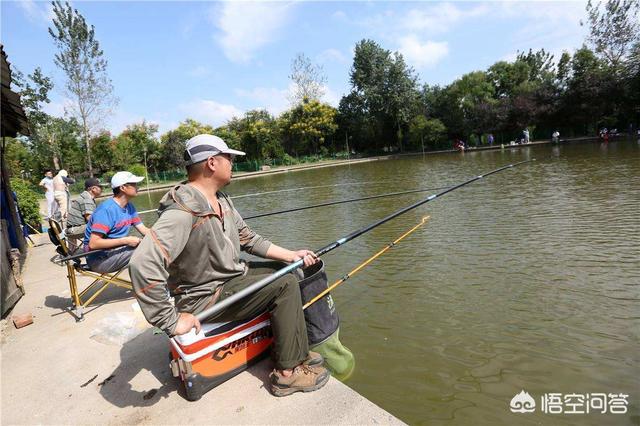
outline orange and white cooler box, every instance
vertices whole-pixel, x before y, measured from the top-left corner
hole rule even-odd
[[[270,323],[270,314],[266,312],[250,320],[202,324],[201,331],[197,335],[194,329],[186,334],[170,338],[172,360],[170,364],[173,375],[181,379],[185,387],[187,399],[193,401],[200,399],[206,392],[243,371],[249,366],[257,362],[267,356],[273,339]]]

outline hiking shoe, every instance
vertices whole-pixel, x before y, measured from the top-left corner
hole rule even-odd
[[[312,366],[320,366],[324,363],[324,359],[321,354],[317,353],[318,352],[309,351],[308,354],[307,358],[303,361],[303,364],[311,367]]]
[[[285,377],[276,370],[270,374],[271,386],[271,393],[276,396],[281,397],[290,395],[296,392],[309,392],[317,390],[324,386],[329,379],[330,375],[327,369],[319,366],[311,367],[301,364],[293,369],[293,373],[289,377]]]

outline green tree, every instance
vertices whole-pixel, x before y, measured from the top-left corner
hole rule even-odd
[[[34,146],[34,151],[38,153],[35,157],[39,159],[39,166],[40,170],[47,168],[51,162],[43,160],[54,157],[54,168],[63,168],[72,173],[78,173],[86,171],[85,160],[80,127],[74,118],[68,119],[49,116],[45,126],[40,129],[39,134],[40,139],[45,142]]]
[[[636,125],[640,124],[640,40],[638,40],[632,48],[628,60],[625,65],[625,80],[624,87],[626,96],[626,109],[629,113],[629,121],[637,123]]]
[[[342,145],[344,142],[344,151],[364,151],[368,149],[379,133],[378,124],[373,116],[369,115],[365,107],[364,98],[356,93],[352,92],[342,98],[339,105],[337,118],[338,128],[338,139]]]
[[[286,141],[285,146],[287,151],[295,156],[303,154],[317,153],[320,147],[324,146],[326,141],[334,134],[337,128],[336,118],[337,110],[329,105],[316,101],[305,101],[294,108],[282,114],[280,118],[280,126],[283,131],[283,136]]]
[[[407,134],[409,122],[413,116],[418,104],[417,78],[413,69],[406,64],[402,55],[396,52],[392,53],[371,40],[362,40],[356,44],[353,64],[350,73],[350,80],[352,88],[348,101],[349,109],[360,108],[357,114],[366,117],[377,124],[375,131],[376,137],[368,142],[373,150],[378,150],[383,146],[396,146],[402,151],[402,140]]]
[[[434,150],[446,146],[446,136],[447,130],[443,123],[438,119],[429,119],[420,114],[414,117],[410,123],[409,138],[411,147],[416,150]]]
[[[63,5],[60,0],[52,2],[54,15],[53,22],[54,28],[49,28],[49,32],[59,52],[55,55],[54,61],[59,68],[63,70],[67,78],[65,86],[68,97],[73,101],[70,111],[73,116],[77,117],[82,129],[86,154],[86,158],[89,174],[93,177],[93,169],[91,153],[90,135],[95,130],[109,110],[117,103],[117,99],[113,94],[113,86],[107,74],[107,62],[96,38],[93,25],[89,26],[82,15],[67,2]]]
[[[94,167],[98,172],[99,174],[103,174],[108,171],[113,171],[116,167],[116,154],[114,153],[115,143],[112,143],[112,137],[110,133],[105,130],[97,135],[93,136],[91,140],[91,144],[94,156]]]
[[[7,171],[10,177],[20,177],[25,174],[30,174],[34,168],[33,161],[33,156],[29,150],[21,140],[13,138],[6,138],[6,143],[4,153],[3,151]]]
[[[458,137],[466,139],[472,134],[479,136],[483,133],[490,131],[496,127],[497,106],[498,102],[495,98],[495,88],[489,75],[482,71],[476,71],[464,75],[445,88],[435,91],[426,96],[436,103],[433,107],[440,109],[441,113],[437,118],[441,119],[452,137]]]
[[[31,133],[36,133],[39,126],[44,125],[49,118],[47,114],[42,111],[44,104],[50,104],[49,93],[53,88],[53,84],[50,78],[44,75],[38,66],[31,75],[30,74],[26,80],[20,71],[15,70],[12,73],[13,83],[18,87],[22,105],[28,119]]]
[[[161,163],[164,165],[163,170],[176,169],[180,169],[184,167],[184,158],[185,144],[187,140],[201,133],[213,134],[214,130],[210,125],[206,125],[192,119],[185,119],[177,128],[167,132],[160,137],[161,143]]]
[[[589,0],[586,7],[588,23],[581,22],[582,25],[588,25],[590,31],[588,40],[594,48],[596,53],[600,55],[617,71],[631,51],[634,44],[639,41],[640,25],[638,18],[638,12],[640,8],[638,0],[607,0],[603,5],[600,1],[595,5]]]
[[[38,66],[26,79],[19,70],[12,74],[13,82],[19,90],[23,106],[29,123],[30,137],[24,139],[34,156],[31,163],[38,169],[53,167],[57,169],[61,169],[60,160],[61,152],[55,128],[55,119],[43,111],[44,104],[50,103],[49,93],[53,86],[50,78],[42,74],[41,70]]]
[[[159,142],[155,136],[159,126],[142,121],[143,122],[130,125],[113,140],[113,153],[116,167],[125,170],[134,164],[144,164],[146,157],[147,166],[155,170],[156,172],[161,159],[161,147]]]
[[[247,153],[248,159],[254,159],[259,160],[266,159],[283,158],[285,153],[280,138],[278,123],[272,115],[267,110],[252,110],[245,113],[244,117],[240,122],[234,123],[234,126],[240,130],[241,138],[242,150]]]
[[[27,224],[37,229],[40,227],[41,219],[39,211],[39,194],[32,189],[26,182],[20,179],[11,179],[10,183],[12,189],[16,194],[18,202],[18,207],[26,224]]]
[[[49,93],[53,86],[50,79],[42,74],[41,69],[37,68],[25,79],[21,73],[16,73],[14,82],[20,90],[21,99],[23,103],[29,124],[31,135],[18,140],[29,153],[28,161],[23,155],[21,169],[27,171],[33,179],[37,179],[45,169],[51,168],[58,169],[64,168],[73,173],[81,172],[83,170],[84,156],[81,150],[82,146],[79,137],[79,128],[77,122],[74,118],[68,119],[51,116],[43,111],[44,104],[49,103]]]
[[[563,115],[576,128],[583,134],[595,134],[603,117],[609,109],[608,104],[616,100],[608,98],[610,84],[608,80],[606,63],[597,57],[593,51],[584,46],[574,53],[571,63],[571,72],[567,84],[567,89],[563,99]]]
[[[241,135],[232,128],[228,124],[223,126],[222,126],[215,129],[213,134],[223,139],[228,146],[233,149],[241,150]]]

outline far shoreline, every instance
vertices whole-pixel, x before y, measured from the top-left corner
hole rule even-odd
[[[368,162],[404,158],[404,157],[446,154],[461,154],[494,150],[519,149],[534,146],[554,144],[551,139],[533,141],[527,144],[505,145],[507,144],[495,144],[492,146],[471,147],[463,153],[453,149],[433,151],[417,152],[397,153],[380,156],[342,160],[325,160],[314,163],[275,167],[268,170],[251,172],[238,172],[233,174],[233,179],[236,180],[248,179],[268,175],[329,167],[349,165]],[[178,180],[157,185],[153,185],[148,188],[145,186],[140,187],[140,193],[148,193],[163,191],[171,188],[182,181]],[[580,143],[598,141],[598,137],[592,136],[590,137],[583,137],[560,139],[558,145],[565,145],[571,143]],[[40,194],[41,198],[39,200],[41,214],[46,211],[46,201],[44,194]],[[610,139],[613,141],[628,138],[627,134],[622,133]],[[103,195],[96,200],[102,200],[111,196],[110,191],[105,190]],[[71,194],[74,196],[79,194]]]

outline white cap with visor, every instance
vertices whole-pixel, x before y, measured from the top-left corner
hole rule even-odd
[[[207,158],[220,154],[240,155],[245,156],[244,152],[232,149],[220,138],[216,136],[207,134],[201,134],[189,139],[186,143],[186,149],[184,153],[184,159],[187,166],[207,160]]]
[[[130,183],[138,183],[145,179],[143,177],[137,176],[127,171],[120,171],[113,176],[111,180],[111,188],[117,188],[123,185]]]

